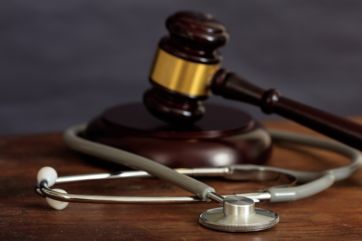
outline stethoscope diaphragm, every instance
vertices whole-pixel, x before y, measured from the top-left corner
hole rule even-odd
[[[204,226],[208,228],[220,231],[229,232],[248,232],[259,231],[271,228],[279,222],[279,218],[278,214],[273,212],[269,210],[259,208],[255,208],[255,204],[253,200],[249,198],[245,197],[235,197],[224,198],[223,207],[221,207],[210,209],[202,213],[199,218],[199,223]]]

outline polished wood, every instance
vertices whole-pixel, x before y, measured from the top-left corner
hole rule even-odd
[[[223,46],[228,41],[228,35],[226,31],[225,26],[210,15],[205,13],[188,11],[180,11],[168,17],[166,21],[166,25],[169,35],[163,37],[157,47],[172,55],[195,63],[210,64],[218,64],[221,60],[221,56],[217,49]],[[153,87],[145,91],[143,100],[145,105],[151,113],[160,119],[175,125],[189,125],[201,119],[205,113],[205,109],[202,102],[208,97],[204,95],[200,96],[190,96],[173,91],[157,84],[150,75],[150,82]]]
[[[249,82],[235,74],[222,69],[215,75],[211,88],[213,93],[228,99],[236,100],[249,103],[260,107],[263,112],[267,114],[275,113],[279,115],[295,121],[314,130],[358,149],[362,151],[362,126],[354,122],[330,113],[318,109],[282,96],[276,90],[272,89],[267,90]]]
[[[150,115],[142,103],[131,103],[111,107],[90,122],[83,136],[91,140],[127,150],[147,157],[166,165],[174,168],[179,167],[192,167],[215,166],[248,163],[254,163],[259,164],[264,163],[269,156],[271,151],[271,142],[270,137],[266,130],[255,120],[248,114],[240,110],[229,107],[209,104],[207,115],[199,122],[194,125],[178,126],[169,125]],[[219,154],[215,156],[215,151]]]
[[[212,15],[200,12],[186,11],[180,11],[170,16],[166,20],[166,27],[169,32],[169,35],[162,38],[159,44],[159,47],[167,52],[179,57],[190,61],[208,64],[213,64],[221,62],[221,56],[217,50],[219,48],[225,45],[229,37],[225,27],[222,23],[215,19]]]
[[[113,171],[118,168],[113,165],[107,165],[103,162],[91,162],[91,158],[73,152],[64,145],[60,133],[54,134],[40,134],[21,136],[0,137],[0,164],[2,172],[0,176],[0,240],[8,241],[19,240],[53,241],[66,240],[78,241],[91,240],[232,240],[325,240],[357,241],[362,239],[362,171],[360,170],[352,177],[335,185],[322,193],[308,199],[286,203],[262,203],[261,206],[277,211],[280,216],[280,223],[271,230],[255,233],[225,233],[213,231],[204,228],[197,223],[198,215],[206,209],[215,207],[215,204],[147,205],[70,204],[66,210],[60,211],[51,210],[42,198],[35,194],[34,189],[36,172],[43,166],[54,166],[61,175]],[[178,195],[187,193],[169,184],[154,179],[144,180],[138,180],[97,182],[62,185],[67,191],[77,193],[97,193],[123,195]],[[327,167],[334,167],[346,162],[344,158],[329,153],[308,151],[304,153],[276,148],[269,164],[273,165],[304,170],[321,170]],[[221,193],[251,191],[261,187],[261,185],[210,179],[201,179],[213,186]],[[314,134],[313,132],[290,122],[266,122],[268,127]],[[362,118],[358,119],[362,124]]]
[[[205,89],[210,88],[212,93],[223,97],[229,99],[245,102],[259,106],[267,114],[275,113],[304,125],[337,140],[354,147],[362,151],[362,126],[335,115],[282,96],[276,90],[272,89],[266,90],[249,82],[233,73],[221,68],[213,77],[211,81],[211,86],[204,86]],[[217,49],[224,45],[228,39],[228,35],[224,26],[210,15],[200,13],[186,12],[178,12],[167,19],[166,25],[171,35],[161,39],[159,47],[171,54],[192,61],[208,63],[220,63],[221,57]],[[165,121],[174,125],[189,125],[201,119],[207,111],[203,106],[203,101],[207,100],[206,96],[194,97],[184,95],[160,86],[155,83],[151,80],[152,88],[146,91],[144,97],[144,104],[153,115]]]
[[[200,120],[204,116],[206,111],[202,101],[207,97],[190,98],[181,94],[171,91],[155,83],[154,82],[152,88],[146,90],[143,95],[143,102],[145,106],[151,114],[166,123],[171,123],[175,126],[186,126],[191,125]]]

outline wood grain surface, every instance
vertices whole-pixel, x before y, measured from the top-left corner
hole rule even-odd
[[[9,136],[0,138],[0,165],[1,169],[0,180],[0,240],[8,241],[15,240],[71,240],[75,241],[84,240],[255,240],[362,240],[362,171],[358,171],[353,177],[338,183],[326,191],[311,198],[289,203],[263,203],[259,206],[275,210],[280,216],[280,223],[271,230],[255,233],[224,233],[205,229],[196,222],[200,213],[216,205],[212,203],[204,204],[154,205],[143,205],[129,204],[125,205],[87,204],[70,204],[68,208],[62,211],[55,211],[49,208],[43,199],[34,193],[34,189],[37,170],[43,166],[54,166],[61,175],[102,172],[117,169],[117,167],[76,153],[66,148],[59,133],[54,134],[41,134],[22,136]],[[98,193],[122,195],[175,195],[187,193],[167,183],[154,179],[116,180],[104,182],[93,182],[62,185],[68,192],[93,194]],[[275,148],[270,165],[307,170],[321,170],[327,167],[334,167],[346,162],[344,158],[325,152],[305,151]],[[244,192],[262,188],[264,184],[239,183],[230,181],[224,182],[219,179],[202,179],[213,186],[221,193]],[[314,133],[290,122],[268,122],[267,127],[297,131],[312,134]]]

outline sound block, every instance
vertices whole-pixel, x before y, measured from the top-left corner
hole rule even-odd
[[[265,129],[249,115],[242,111],[228,107],[210,104],[206,106],[207,112],[203,119],[191,126],[183,127],[177,127],[169,125],[157,119],[151,115],[141,103],[129,103],[131,104],[120,105],[110,108],[89,123],[83,136],[90,140],[132,152],[149,158],[153,160],[173,168],[210,167],[249,163],[258,164],[264,163],[268,158],[271,152],[272,143],[271,138]]]

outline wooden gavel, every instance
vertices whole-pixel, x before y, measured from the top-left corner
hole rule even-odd
[[[173,125],[189,125],[202,118],[205,112],[203,101],[207,99],[210,92],[225,98],[249,103],[260,107],[263,112],[269,114],[274,113],[295,121],[332,138],[358,149],[362,150],[362,126],[356,123],[282,96],[274,89],[265,90],[224,69],[220,68],[221,56],[218,49],[228,41],[228,34],[224,25],[216,20],[212,16],[207,14],[183,11],[170,16],[165,23],[170,34],[160,40],[150,76],[152,87],[144,93],[144,104],[153,115]]]

